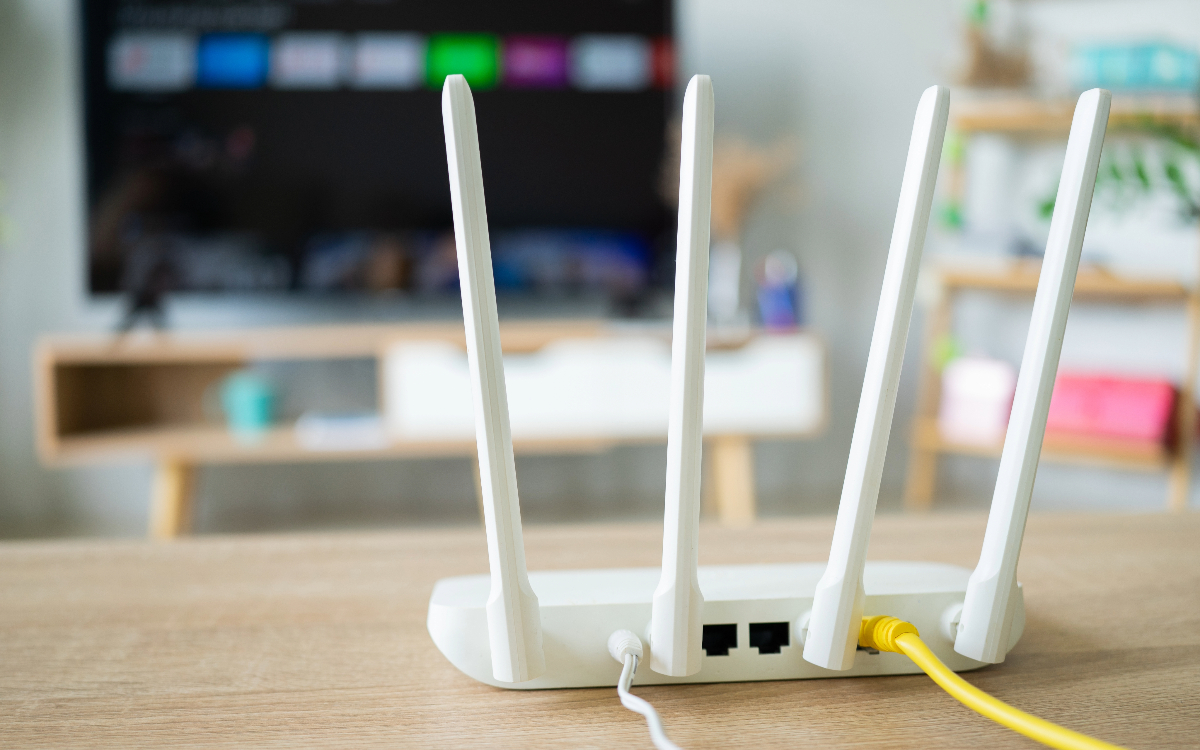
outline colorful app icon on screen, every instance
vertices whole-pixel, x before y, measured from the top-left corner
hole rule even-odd
[[[570,53],[571,79],[575,87],[586,90],[610,90],[629,91],[647,88],[652,82],[653,70],[651,45],[647,39],[633,35],[582,35],[573,40]]]
[[[197,86],[211,88],[259,88],[267,81],[269,44],[266,36],[254,33],[214,33],[202,36],[199,43],[197,59]]]
[[[447,34],[432,36],[429,41],[427,56],[427,83],[432,88],[441,89],[447,75],[462,74],[473,89],[491,88],[497,84],[499,76],[499,42],[496,36],[488,34]]]
[[[675,75],[675,58],[674,47],[670,38],[659,38],[654,41],[653,48],[653,72],[654,84],[657,88],[664,89],[670,88],[674,85]]]
[[[295,32],[278,35],[272,44],[270,78],[272,85],[281,88],[306,89],[330,89],[338,87],[346,77],[347,61],[346,44],[341,34],[325,32]]]
[[[503,62],[503,78],[506,86],[518,88],[565,88],[568,84],[568,47],[566,38],[550,36],[509,36],[504,39]]]
[[[352,79],[353,85],[358,88],[379,89],[409,89],[418,87],[425,81],[426,43],[424,37],[418,34],[406,33],[384,33],[371,32],[358,35],[355,46]]]
[[[127,33],[119,35],[110,42],[108,50],[108,84],[113,90],[156,92],[185,90],[193,84],[196,70],[196,43],[194,35],[185,33],[154,32],[150,33]]]

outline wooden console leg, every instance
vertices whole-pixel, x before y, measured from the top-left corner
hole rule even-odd
[[[719,520],[722,525],[733,526],[749,525],[756,520],[755,480],[752,442],[745,436],[723,436],[711,439],[710,479]]]
[[[192,465],[177,460],[165,460],[156,466],[153,484],[150,513],[149,534],[152,539],[168,540],[189,533],[191,529],[194,470]]]

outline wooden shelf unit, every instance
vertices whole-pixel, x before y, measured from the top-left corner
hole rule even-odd
[[[1194,385],[1197,377],[1200,348],[1200,293],[1172,280],[1125,279],[1098,267],[1081,266],[1076,280],[1075,299],[1123,304],[1150,302],[1184,305],[1188,316],[1188,335],[1184,381],[1179,385],[1176,418],[1177,433],[1171,446],[1085,436],[1046,435],[1041,458],[1046,461],[1139,471],[1170,471],[1167,507],[1178,512],[1187,508],[1192,448],[1196,422]],[[966,445],[945,440],[938,432],[937,419],[941,391],[940,372],[933,366],[933,349],[937,341],[951,332],[954,302],[960,292],[972,291],[1032,297],[1038,285],[1040,261],[1012,261],[996,268],[932,267],[926,270],[936,275],[941,291],[938,303],[927,316],[918,401],[911,436],[911,453],[905,496],[907,508],[920,511],[931,507],[936,491],[937,460],[941,454],[999,458],[1002,445]]]
[[[251,442],[237,439],[212,412],[212,388],[230,373],[256,362],[279,361],[374,359],[379,370],[379,395],[384,394],[382,364],[385,352],[399,342],[442,341],[466,347],[461,323],[440,323],[303,327],[238,331],[161,333],[141,332],[125,335],[58,335],[39,341],[34,356],[36,441],[40,457],[46,465],[62,466],[119,461],[152,461],[156,466],[149,525],[152,537],[169,538],[189,531],[195,467],[213,464],[385,460],[426,457],[475,457],[474,440],[392,440],[377,449],[318,450],[299,444],[293,424],[276,425]],[[752,435],[707,435],[706,508],[723,521],[740,525],[755,518]],[[632,335],[671,338],[670,324],[614,324],[599,320],[502,323],[503,348],[508,353],[530,353],[560,339]],[[514,451],[520,454],[600,453],[619,443],[662,442],[653,440],[574,437],[548,440],[515,440]],[[748,329],[710,331],[709,350],[741,347],[759,334]]]
[[[1070,440],[1048,436],[1042,453],[1044,459],[1125,469],[1169,471],[1168,507],[1178,512],[1187,509],[1192,451],[1196,421],[1195,383],[1200,373],[1200,286],[1190,288],[1176,281],[1124,278],[1097,267],[1080,266],[1074,293],[1077,299],[1116,304],[1155,303],[1184,305],[1187,319],[1184,374],[1178,392],[1174,439],[1170,448],[1081,438]],[[954,300],[964,290],[1031,296],[1036,292],[1040,261],[1012,261],[992,267],[934,269],[943,290],[937,305],[927,314],[920,389],[912,433],[912,447],[905,498],[909,509],[927,509],[932,503],[936,487],[937,457],[943,454],[997,456],[1000,448],[955,445],[941,440],[935,427],[940,398],[940,374],[932,364],[932,350],[938,340],[951,331]],[[1061,139],[1069,132],[1075,100],[1045,100],[1009,93],[959,97],[952,105],[950,128],[963,136],[992,132],[1019,139]],[[1114,96],[1109,121],[1109,132],[1151,131],[1157,126],[1166,126],[1200,137],[1200,99],[1191,95]],[[965,181],[961,165],[952,165],[946,180],[951,194],[960,199]]]

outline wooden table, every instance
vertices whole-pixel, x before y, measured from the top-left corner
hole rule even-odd
[[[445,576],[486,570],[483,533],[462,529],[334,535],[192,538],[170,544],[124,541],[15,542],[0,546],[0,747],[513,747],[650,747],[643,719],[620,707],[613,689],[528,692],[493,689],[473,682],[446,663],[425,632],[426,603],[434,581]],[[1171,516],[1035,515],[1030,521],[1020,573],[1027,591],[1028,621],[1024,637],[1005,663],[969,674],[969,681],[1024,709],[1132,748],[1195,747],[1200,729],[1200,514]],[[684,747],[1034,747],[1031,742],[970,713],[921,676],[640,688],[636,691],[658,706],[671,736]],[[527,528],[528,560],[533,568],[659,564],[661,531],[653,525]],[[706,564],[824,559],[833,519],[765,522],[748,529],[704,527],[701,557]],[[982,515],[929,515],[878,519],[872,557],[974,564],[983,535]]]

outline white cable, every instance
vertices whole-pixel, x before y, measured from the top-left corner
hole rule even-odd
[[[652,742],[658,750],[681,750],[678,745],[672,742],[667,736],[660,718],[653,706],[645,700],[630,693],[629,689],[636,671],[639,657],[629,653],[625,658],[624,665],[617,688],[619,697],[623,706],[644,716],[647,722]]]

